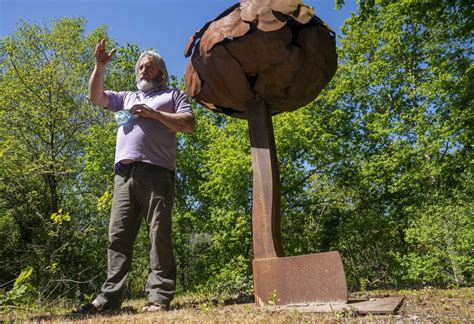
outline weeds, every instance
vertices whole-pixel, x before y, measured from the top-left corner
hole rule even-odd
[[[274,308],[258,307],[248,302],[250,297],[244,298],[222,294],[210,295],[189,294],[178,296],[172,304],[171,311],[149,314],[140,312],[145,300],[127,300],[122,306],[135,309],[137,313],[94,318],[93,321],[102,322],[127,323],[132,322],[142,323],[151,322],[203,322],[258,323],[262,322],[281,323],[329,322],[338,321],[383,322],[408,322],[412,321],[423,322],[471,322],[474,318],[473,310],[474,288],[460,288],[445,290],[431,288],[429,289],[392,291],[388,290],[370,291],[365,292],[371,297],[389,296],[400,295],[405,297],[403,304],[397,315],[379,315],[371,314],[363,316],[351,309],[326,313],[313,313],[303,312],[296,309],[279,311]],[[33,308],[28,305],[21,305],[22,308],[10,309],[1,316],[3,321],[40,321],[46,323],[71,321],[67,314],[72,310],[63,307],[72,303],[66,301],[49,305],[44,305],[40,308]],[[277,303],[279,295],[275,292],[270,295],[269,302]],[[76,320],[90,323],[91,318],[85,318]]]
[[[277,305],[278,304],[280,300],[277,292],[275,288],[269,295],[268,298],[268,302],[267,300],[268,305],[273,306]]]

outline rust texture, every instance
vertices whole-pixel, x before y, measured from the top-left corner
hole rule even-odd
[[[222,13],[212,21],[208,22],[189,39],[185,49],[185,56],[191,58],[186,71],[185,80],[189,94],[206,107],[214,111],[248,120],[253,168],[253,195],[252,218],[254,258],[253,265],[255,297],[257,305],[268,303],[272,293],[278,304],[323,301],[347,301],[347,286],[342,262],[338,252],[332,252],[290,257],[284,257],[280,225],[280,179],[271,116],[284,111],[293,111],[314,100],[332,78],[337,68],[337,58],[334,33],[318,18],[314,16],[314,11],[299,0],[243,0]]]
[[[293,304],[299,304],[313,302],[325,302],[332,301],[347,302],[348,298],[347,291],[347,285],[344,271],[342,261],[338,252],[328,252],[324,253],[277,258],[253,260],[254,285],[255,303],[260,306],[267,305],[270,303],[274,303],[278,305]]]
[[[212,110],[241,118],[247,118],[247,101],[262,97],[272,116],[283,111],[293,111],[313,101],[331,79],[337,69],[337,57],[335,45],[335,35],[314,13],[313,9],[296,0],[243,0],[226,10],[214,20],[207,23],[190,38],[185,49],[185,57],[192,56],[186,70],[185,79],[189,94],[202,104]]]
[[[253,200],[252,213],[253,243],[254,259],[258,259],[276,257],[281,257],[284,255],[281,237],[280,220],[280,185],[278,164],[271,118],[267,111],[265,104],[262,100],[254,100],[248,102],[247,106],[248,110],[248,119],[253,167]]]

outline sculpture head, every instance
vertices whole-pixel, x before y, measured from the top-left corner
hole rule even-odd
[[[337,58],[334,32],[314,15],[314,10],[297,0],[243,0],[223,12],[214,20],[207,23],[189,39],[185,52],[186,57],[191,56],[185,75],[186,85],[191,96],[209,109],[236,117],[246,118],[246,102],[258,98],[263,99],[269,111],[273,115],[283,111],[293,111],[314,100],[335,74],[337,66]]]

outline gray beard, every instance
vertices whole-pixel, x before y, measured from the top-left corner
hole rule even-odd
[[[159,86],[158,82],[155,80],[149,80],[143,79],[137,82],[137,88],[143,92],[147,92]]]

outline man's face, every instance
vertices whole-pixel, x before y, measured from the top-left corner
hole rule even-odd
[[[140,60],[139,64],[138,73],[138,80],[141,81],[141,80],[152,81],[156,80],[160,73],[159,69],[156,65],[149,57],[145,56]]]

